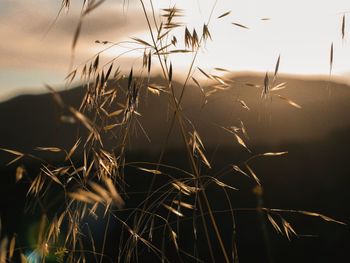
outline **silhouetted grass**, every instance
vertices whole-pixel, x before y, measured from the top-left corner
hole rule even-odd
[[[255,161],[264,158],[281,158],[288,154],[288,150],[255,152],[249,145],[249,132],[242,120],[237,125],[221,126],[214,120],[207,120],[230,135],[245,159],[217,166],[214,149],[207,149],[202,134],[183,107],[188,88],[197,87],[200,91],[201,108],[206,107],[215,95],[229,91],[237,85],[255,88],[263,104],[267,106],[272,100],[279,99],[301,111],[302,105],[278,93],[288,85],[278,80],[278,73],[281,56],[277,58],[273,74],[266,73],[260,84],[238,82],[220,74],[228,70],[216,68],[211,71],[196,64],[196,59],[205,42],[212,40],[210,26],[217,0],[213,2],[213,7],[208,19],[201,28],[190,29],[180,21],[185,11],[172,6],[156,11],[152,2],[139,1],[149,32],[149,40],[134,38],[122,44],[130,44],[130,52],[141,51],[138,64],[128,70],[117,64],[121,54],[107,61],[103,52],[121,44],[97,40],[104,48],[81,65],[73,68],[66,78],[68,86],[79,76],[83,84],[84,95],[79,106],[71,106],[52,88],[48,87],[57,106],[60,122],[77,124],[77,131],[70,147],[66,149],[50,145],[37,147],[36,151],[46,153],[42,156],[10,149],[1,149],[14,157],[9,164],[29,159],[38,164],[35,176],[27,171],[24,166],[17,166],[16,181],[28,180],[29,185],[26,198],[29,210],[40,211],[40,219],[35,234],[35,247],[30,255],[25,255],[25,251],[15,235],[11,238],[3,237],[0,246],[0,263],[8,261],[37,262],[53,261],[64,262],[132,262],[156,260],[163,262],[239,262],[239,213],[257,215],[250,228],[260,230],[258,239],[267,252],[267,260],[273,261],[273,244],[269,230],[272,226],[277,233],[290,240],[298,236],[298,231],[290,221],[290,216],[307,216],[340,224],[345,224],[319,213],[292,209],[270,208],[265,205],[263,183],[257,172]],[[167,103],[168,129],[160,149],[155,156],[139,156],[145,160],[130,160],[128,148],[136,138],[142,136],[152,143],[141,122],[143,113],[140,108],[140,102],[148,96],[155,96]],[[74,54],[85,18],[102,4],[104,0],[83,1],[81,15],[72,42],[72,54]],[[177,72],[172,63],[172,56],[189,55],[192,59],[180,88],[173,84]],[[239,179],[247,189],[253,204],[245,208],[236,207],[241,200],[235,200]],[[168,144],[174,133],[183,151],[168,156]],[[244,111],[249,111],[251,106],[238,96],[236,100]],[[158,83],[152,83],[151,75],[159,69],[162,74]],[[70,0],[64,0],[60,11],[70,6]],[[249,27],[233,21],[233,25],[245,30]],[[331,71],[333,63],[333,48],[332,44],[330,63]],[[230,15],[229,11],[216,17],[220,19]],[[46,154],[57,156],[54,163]],[[237,183],[231,180],[232,175],[239,178]],[[156,125],[166,125],[159,121]]]

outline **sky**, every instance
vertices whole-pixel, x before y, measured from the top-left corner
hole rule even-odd
[[[214,1],[192,0],[169,1],[165,0],[153,0],[156,9],[175,6],[184,10],[183,16],[177,20],[187,24],[190,30],[196,29],[200,33],[203,23],[207,23],[212,36],[212,41],[208,41],[198,54],[196,65],[207,70],[217,67],[226,68],[234,72],[245,71],[264,72],[273,71],[277,58],[281,55],[280,72],[289,74],[316,75],[329,75],[330,47],[333,42],[334,48],[334,56],[333,75],[347,76],[350,72],[350,13],[345,25],[345,40],[341,35],[342,15],[350,11],[350,6],[347,0],[237,0],[233,1],[223,0]],[[44,83],[59,88],[63,87],[65,77],[69,71],[71,64],[71,46],[74,33],[79,17],[81,1],[72,1],[70,12],[62,12],[55,22],[55,18],[60,8],[60,1],[46,0],[0,0],[0,100],[4,100],[21,93],[44,92]],[[73,65],[80,65],[90,58],[105,47],[94,40],[106,40],[114,42],[129,40],[131,36],[149,40],[147,29],[141,10],[140,1],[130,0],[123,4],[123,0],[107,0],[99,8],[85,19],[74,57]],[[185,72],[192,58],[192,54],[171,57],[177,72]],[[129,70],[130,66],[141,60],[142,52],[136,51],[122,56],[119,63]],[[105,60],[110,59],[133,46],[123,45],[111,49],[104,53]],[[180,43],[183,40],[183,28],[175,31]],[[220,19],[216,18],[227,11],[232,11],[229,15]],[[247,26],[249,30],[231,24],[237,23]],[[147,9],[150,1],[145,1]]]

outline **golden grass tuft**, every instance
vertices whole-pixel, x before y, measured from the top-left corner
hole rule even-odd
[[[171,247],[175,249],[178,259],[185,255],[199,262],[215,261],[215,255],[220,255],[223,262],[238,262],[238,256],[235,220],[237,210],[232,205],[232,192],[239,190],[225,181],[225,175],[240,174],[250,178],[255,186],[254,192],[261,202],[263,196],[262,183],[250,161],[262,157],[277,157],[285,155],[287,151],[255,154],[249,143],[249,137],[245,125],[241,120],[239,126],[220,127],[232,135],[236,143],[245,149],[250,157],[242,163],[231,165],[218,174],[214,172],[215,165],[207,155],[204,142],[194,124],[188,118],[181,106],[190,80],[200,89],[204,108],[213,95],[235,87],[235,83],[218,74],[229,70],[218,67],[211,70],[198,65],[196,59],[206,41],[214,40],[214,35],[210,34],[211,15],[201,28],[190,29],[180,21],[186,12],[174,6],[160,10],[154,10],[153,3],[139,0],[149,32],[150,40],[133,37],[127,43],[138,48],[130,47],[130,51],[141,51],[139,56],[140,68],[123,69],[123,65],[115,67],[123,53],[108,61],[103,56],[105,52],[121,43],[95,40],[104,46],[103,50],[72,70],[66,77],[67,85],[71,84],[78,74],[83,82],[85,93],[79,108],[66,105],[58,93],[47,85],[55,101],[66,113],[60,117],[62,121],[81,124],[74,144],[67,150],[52,146],[36,147],[38,151],[65,154],[58,165],[31,155],[8,149],[0,149],[15,157],[8,165],[15,163],[24,158],[33,158],[41,161],[41,168],[37,176],[29,176],[23,166],[16,166],[16,182],[29,177],[30,183],[27,196],[33,206],[38,206],[42,214],[38,232],[36,250],[42,263],[51,252],[59,262],[87,262],[92,259],[96,262],[104,262],[110,222],[118,223],[122,230],[115,238],[119,242],[113,261],[124,262],[137,262],[142,260],[142,253],[153,253],[161,262],[169,262],[167,249]],[[133,137],[134,127],[141,127],[142,112],[139,106],[140,99],[148,92],[160,98],[167,97],[170,118],[168,134],[157,162],[129,162],[127,157],[128,143]],[[262,212],[276,231],[290,240],[298,233],[281,214],[286,213],[296,213],[319,218],[329,222],[344,223],[318,213],[304,211],[272,209],[259,206],[250,210]],[[280,54],[277,59],[273,75],[266,73],[261,85],[243,83],[257,89],[263,100],[277,98],[298,109],[303,108],[292,100],[275,93],[287,87],[287,83],[278,83],[278,76],[281,60]],[[129,207],[128,203],[127,168],[136,168],[139,173],[153,177],[150,185],[145,186],[144,200],[135,207]],[[223,237],[223,227],[218,223],[216,211],[212,208],[218,200],[211,200],[208,193],[212,187],[225,194],[226,200],[221,201],[227,204],[232,226],[231,243],[227,243]],[[168,140],[174,130],[179,132],[188,161],[187,168],[181,168],[163,162]],[[3,237],[0,243],[0,263],[11,262],[16,252],[22,263],[27,261],[20,247],[16,248],[16,238]],[[86,16],[104,4],[105,0],[89,0],[82,3],[81,16],[74,33],[71,48],[74,55]],[[179,54],[191,56],[192,60],[180,90],[176,90],[173,84],[177,69],[173,66],[172,57]],[[104,228],[102,244],[97,246],[94,234],[88,223],[91,218],[102,223]],[[161,69],[163,83],[150,83],[150,76],[155,65]],[[187,251],[182,236],[188,234],[194,244],[194,251]],[[198,244],[204,240],[210,260],[196,251]],[[188,222],[192,224],[191,234],[185,233],[180,226]],[[59,14],[63,8],[69,11],[71,0],[63,0]],[[244,100],[237,98],[242,109],[249,111],[250,107]],[[216,17],[224,24],[224,17],[231,15],[231,10]],[[333,66],[333,43],[330,52],[330,74]],[[250,29],[241,23],[232,22],[235,27]],[[199,79],[204,76],[211,85],[203,85]],[[342,23],[342,39],[345,35],[345,14]],[[59,192],[54,199],[49,195],[52,189]],[[113,138],[117,143],[109,146],[107,138]],[[52,206],[60,207],[57,211],[51,211]],[[156,187],[157,178],[162,183]],[[212,13],[217,5],[214,0]],[[90,251],[84,248],[89,243]],[[129,72],[125,77],[122,72]],[[79,156],[83,159],[80,163]]]

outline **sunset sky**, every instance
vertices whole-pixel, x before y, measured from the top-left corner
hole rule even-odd
[[[218,0],[209,23],[209,28],[213,38],[198,55],[197,66],[208,69],[218,67],[226,68],[233,71],[255,71],[260,72],[273,71],[278,55],[281,55],[280,72],[292,74],[315,75],[328,75],[329,69],[330,45],[334,42],[334,61],[333,74],[345,76],[350,72],[350,16],[346,23],[346,31],[345,40],[341,39],[341,23],[343,14],[350,10],[348,1],[342,0],[307,1],[297,0],[291,1],[269,0],[238,0],[234,1]],[[60,87],[69,69],[72,39],[79,15],[79,3],[72,4],[72,8],[68,14],[63,12],[54,25],[53,23],[60,7],[60,1],[38,0],[1,0],[0,5],[0,101],[22,92],[43,91],[43,83]],[[77,48],[74,62],[77,66],[104,47],[93,42],[97,39],[117,42],[133,37],[148,38],[144,18],[141,13],[139,1],[131,0],[123,7],[123,1],[107,0],[99,9],[86,19]],[[184,9],[184,17],[180,19],[187,24],[191,30],[195,27],[201,32],[202,25],[207,22],[215,1],[184,0],[178,1],[154,1],[156,8],[174,6]],[[184,72],[192,55],[181,55],[173,59],[178,72]],[[132,64],[140,57],[140,53],[132,53],[122,58],[121,63]],[[126,50],[122,48],[115,48],[105,54],[111,58]],[[231,9],[231,14],[221,19],[216,19],[219,15]],[[233,22],[248,26],[248,30],[232,25]],[[178,35],[179,41],[183,40],[183,35]]]

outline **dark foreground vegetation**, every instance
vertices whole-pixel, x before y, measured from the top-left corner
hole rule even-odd
[[[288,79],[289,87],[287,95],[305,107],[301,111],[276,102],[269,105],[260,105],[252,87],[243,86],[230,91],[201,110],[201,101],[195,101],[196,90],[188,96],[183,108],[192,114],[191,118],[202,131],[202,137],[206,146],[206,155],[212,166],[210,173],[227,186],[222,187],[208,180],[203,179],[207,186],[206,191],[225,246],[231,252],[232,243],[236,243],[240,262],[345,262],[349,259],[350,237],[349,227],[294,211],[313,211],[349,224],[350,213],[349,168],[350,123],[348,119],[350,93],[347,86],[334,84],[331,96],[324,88],[325,83],[321,81],[305,81]],[[0,131],[2,148],[10,148],[25,152],[40,154],[33,146],[55,146],[69,149],[75,140],[76,125],[60,123],[60,118],[62,114],[49,95],[22,96],[0,104],[0,120],[3,125]],[[159,119],[166,119],[166,103],[159,97],[150,95],[141,105],[144,110],[140,121],[151,142],[146,137],[136,124],[134,130],[136,140],[130,142],[125,171],[125,208],[115,211],[119,218],[131,225],[128,218],[145,199],[153,174],[137,168],[153,169],[152,163],[156,163],[158,158],[158,147],[162,146],[166,126],[156,126],[154,115],[157,111]],[[0,204],[0,214],[2,222],[2,235],[12,236],[15,232],[24,253],[29,254],[35,247],[37,231],[43,207],[33,199],[30,207],[26,198],[31,178],[39,172],[41,163],[25,158],[9,166],[1,165]],[[203,225],[198,211],[184,207],[180,210],[183,217],[170,212],[164,207],[158,207],[159,215],[165,217],[177,234],[177,241],[181,249],[179,255],[169,233],[164,231],[162,220],[154,218],[153,243],[163,251],[165,257],[172,262],[195,262],[193,256],[205,262],[211,261]],[[164,173],[156,177],[154,184],[155,191],[148,201],[156,205],[159,200],[170,201],[180,193],[163,194],[169,189],[163,187],[166,181],[163,176],[169,174],[176,178],[181,176],[180,170],[170,169],[167,165],[183,169],[187,167],[187,156],[178,147],[178,138],[174,135],[171,139],[159,170]],[[236,121],[238,126],[243,118],[250,138],[248,146],[254,154],[270,152],[289,152],[280,156],[264,156],[252,159],[250,164],[263,186],[258,188],[254,179],[234,171],[231,165],[242,165],[251,155],[244,147],[234,142],[234,138],[222,129],[229,122]],[[105,243],[103,262],[113,262],[123,248],[127,247],[129,235],[121,226],[120,222],[111,218]],[[102,251],[106,219],[103,207],[96,210],[97,221],[93,216],[83,220],[88,223],[88,228],[81,227],[84,236],[94,236],[94,244],[86,238],[85,251]],[[283,219],[290,223],[297,235],[283,236],[274,228],[261,208],[287,209],[289,213],[277,210],[272,213],[276,222]],[[54,184],[44,202],[53,205],[44,207],[49,218],[61,209],[59,200],[65,198]],[[138,243],[136,256],[130,261],[153,262],[159,259],[146,245]],[[216,262],[224,262],[208,216],[204,216]],[[238,93],[250,107],[249,115],[241,111],[239,120],[235,114],[234,100]],[[67,104],[76,106],[82,93],[79,88],[61,93]],[[17,166],[24,167],[27,176],[16,183],[16,170]],[[85,252],[89,262],[100,261],[98,254]],[[2,165],[14,158],[2,152],[1,159]],[[258,77],[242,77],[241,81],[258,82]],[[193,198],[180,194],[184,203],[193,203]],[[312,103],[307,103],[307,93],[316,94]],[[43,157],[56,162],[56,155],[51,153]],[[55,249],[51,248],[53,262],[59,258]],[[82,155],[78,153],[74,157],[77,163],[82,163]],[[231,211],[234,215],[235,228],[232,224]],[[216,120],[216,123],[207,123],[205,119]],[[208,174],[203,167],[202,173],[204,177]]]

